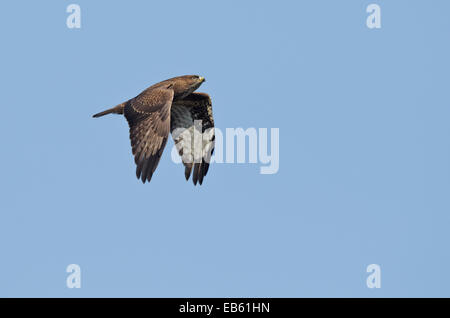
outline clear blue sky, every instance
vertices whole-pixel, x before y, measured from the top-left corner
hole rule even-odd
[[[0,129],[2,151],[0,170],[0,296],[59,296],[214,297],[218,296],[333,297],[450,296],[450,214],[449,36],[448,1],[265,1],[4,1],[0,15],[2,111]],[[213,164],[201,188],[185,182],[182,168],[170,161],[171,140],[151,183],[144,185],[137,180],[128,137],[128,127],[124,118],[116,115],[93,120],[90,115],[132,97],[148,86],[163,79],[182,74],[200,74],[208,80],[200,89],[212,95],[216,125],[220,128],[280,128],[280,169],[276,175],[260,175],[259,164]],[[382,29],[372,31],[366,27],[366,6],[373,2],[381,5]],[[73,262],[82,268],[82,289],[67,289],[65,268]],[[81,5],[82,28],[78,30],[66,28],[66,6],[72,3]],[[373,263],[381,265],[382,288],[366,288],[366,266]]]

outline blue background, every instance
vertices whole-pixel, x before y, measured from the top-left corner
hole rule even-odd
[[[0,183],[0,296],[104,296],[213,297],[217,296],[334,297],[450,296],[449,215],[450,207],[449,64],[450,1],[435,1],[269,1],[80,1],[82,29],[68,29],[66,8],[70,1],[4,1],[0,13],[1,50]],[[135,177],[135,168],[129,143],[127,122],[119,115],[92,120],[91,115],[137,95],[144,88],[163,79],[184,74],[200,74],[208,80],[200,89],[212,95],[216,125],[220,128],[280,128],[280,169],[276,175],[259,175],[260,164],[214,164],[201,188],[185,182],[182,168],[170,160],[171,139],[151,184],[142,185]],[[66,288],[66,267],[73,262],[82,268],[82,289]],[[381,5],[382,29],[368,30],[366,6],[372,2]],[[366,266],[373,263],[381,265],[381,289],[366,288]]]

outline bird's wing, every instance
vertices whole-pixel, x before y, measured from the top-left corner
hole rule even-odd
[[[155,170],[158,164],[166,144],[170,128],[170,110],[172,103],[174,93],[172,89],[156,89],[146,92],[130,100],[126,105],[124,110],[124,114],[129,124],[130,130],[130,138],[132,147],[132,151],[137,166],[136,171],[137,178],[142,180],[143,183],[150,181]]]
[[[175,144],[185,166],[185,176],[188,181],[193,167],[192,179],[195,186],[198,182],[201,186],[204,176],[208,173],[210,159],[214,149],[214,142],[215,138],[214,131],[214,122],[212,112],[212,104],[209,95],[204,93],[193,93],[180,100],[174,101],[171,110],[171,131]]]

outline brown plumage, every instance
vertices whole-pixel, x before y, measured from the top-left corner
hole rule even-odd
[[[150,181],[160,159],[167,141],[169,132],[171,132],[177,148],[185,166],[185,176],[187,181],[192,173],[193,184],[202,184],[204,176],[208,173],[209,161],[214,149],[214,125],[211,100],[207,93],[193,93],[204,82],[204,78],[196,75],[187,75],[166,80],[151,86],[136,97],[114,107],[94,115],[92,117],[100,117],[107,114],[123,114],[129,123],[132,151],[137,166],[136,171],[137,178],[141,179],[143,183]]]

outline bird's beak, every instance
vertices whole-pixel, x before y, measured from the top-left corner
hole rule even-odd
[[[199,81],[202,83],[205,82],[205,78],[203,77],[199,77]]]

